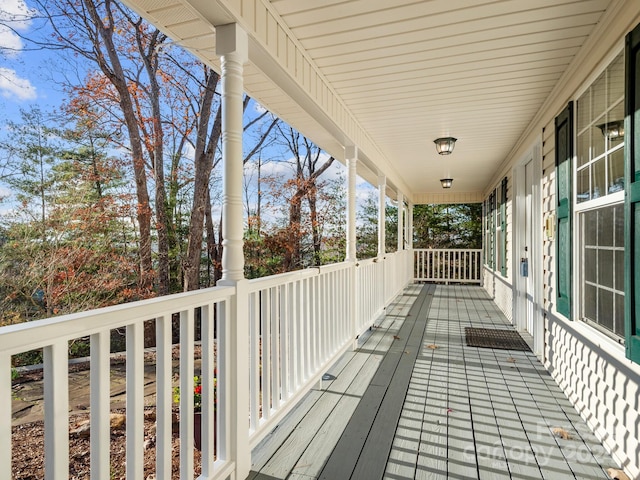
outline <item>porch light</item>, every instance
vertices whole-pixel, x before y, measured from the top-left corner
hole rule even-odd
[[[616,140],[621,139],[624,135],[624,120],[616,120],[605,123],[596,126],[601,130],[604,137],[610,140]]]
[[[458,139],[451,137],[445,137],[434,140],[438,154],[443,155],[447,155],[451,154],[454,148],[455,143]]]
[[[440,180],[442,187],[442,188],[446,189],[451,188],[453,180],[452,178],[442,178],[444,179],[440,179]]]

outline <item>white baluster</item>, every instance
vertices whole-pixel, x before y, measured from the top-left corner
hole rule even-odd
[[[66,340],[60,340],[43,348],[44,370],[44,409],[45,441],[45,480],[50,480],[67,478],[69,473],[69,419],[68,410],[69,406],[68,395],[68,346]]]
[[[110,480],[110,365],[110,330],[96,333],[90,336],[90,433],[90,451],[91,477],[100,480]]]

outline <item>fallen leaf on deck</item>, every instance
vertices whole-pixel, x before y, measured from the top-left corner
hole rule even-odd
[[[607,472],[611,478],[611,479],[618,480],[630,480],[630,478],[622,471],[618,469],[613,468],[609,468],[608,467]]]
[[[430,349],[436,349],[440,347],[434,344],[431,344],[426,347]]]
[[[511,363],[515,363],[518,361],[514,358],[512,357],[508,357],[510,358],[507,358],[507,361]]]
[[[400,337],[396,335],[393,336],[394,340],[400,340]]]
[[[553,427],[552,432],[556,437],[561,438],[566,440],[570,440],[572,437],[570,433],[566,430],[560,427]]]

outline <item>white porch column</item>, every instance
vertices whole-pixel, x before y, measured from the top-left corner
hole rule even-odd
[[[225,411],[227,420],[221,428],[223,438],[228,427],[230,445],[221,444],[221,457],[236,463],[235,478],[244,479],[249,475],[251,464],[251,452],[249,442],[248,407],[249,403],[249,375],[248,280],[244,279],[242,187],[243,175],[242,135],[243,129],[243,66],[248,58],[248,40],[246,32],[236,23],[216,27],[216,52],[221,59],[222,135],[223,169],[223,220],[222,227],[223,237],[222,276],[219,285],[234,285],[236,290],[228,308],[220,309],[221,320],[229,331],[229,345],[224,346],[230,363],[226,366],[222,363],[223,372],[219,372],[226,398]],[[202,471],[206,476],[212,473]]]
[[[398,192],[397,198],[398,208],[397,213],[398,211],[397,238],[397,251],[400,252],[404,249],[404,197],[402,193]]]
[[[221,57],[222,139],[223,169],[223,210],[222,229],[223,235],[222,282],[236,281],[244,278],[242,182],[243,178],[243,147],[242,143],[243,123],[243,65],[248,59],[248,42],[246,33],[236,23],[216,27],[216,53]]]
[[[408,246],[409,249],[413,249],[413,221],[414,207],[413,203],[409,203],[408,208],[408,226],[407,230]]]
[[[378,209],[378,257],[381,258],[386,254],[385,227],[386,219],[385,213],[386,199],[386,177],[383,175],[379,175],[378,178],[379,200]]]
[[[345,157],[347,164],[347,226],[346,231],[347,235],[346,244],[346,261],[355,262],[357,257],[356,248],[356,181],[357,151],[357,147],[348,145],[345,149]]]

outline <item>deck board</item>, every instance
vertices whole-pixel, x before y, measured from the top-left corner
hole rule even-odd
[[[407,294],[404,298],[387,309],[387,314],[378,321],[376,327],[362,336],[360,348],[356,351],[346,354],[347,360],[342,362],[340,369],[329,370],[337,378],[330,382],[323,382],[321,388],[314,389],[304,398],[305,408],[294,411],[294,419],[290,420],[288,415],[278,426],[273,433],[268,435],[254,451],[252,471],[249,479],[259,479],[261,475],[286,479],[288,474],[302,478],[317,475],[322,468],[350,417],[377,372],[386,352],[391,348],[415,297]]]
[[[383,476],[393,440],[389,433],[396,429],[419,348],[421,344],[434,287],[427,287],[422,289],[408,313],[407,317],[374,377],[370,386],[319,476],[320,479],[353,478],[375,479]]]
[[[465,343],[464,327],[513,329],[481,286],[426,286],[411,285],[387,310],[374,329],[361,337],[358,350],[349,353],[332,369],[337,378],[310,392],[300,405],[253,451],[254,469],[252,480],[361,479],[458,479],[463,478],[532,480],[541,479],[607,479],[604,468],[616,466],[537,358],[530,352],[470,347]],[[572,435],[571,440],[559,439],[550,432],[553,427],[565,427]]]

